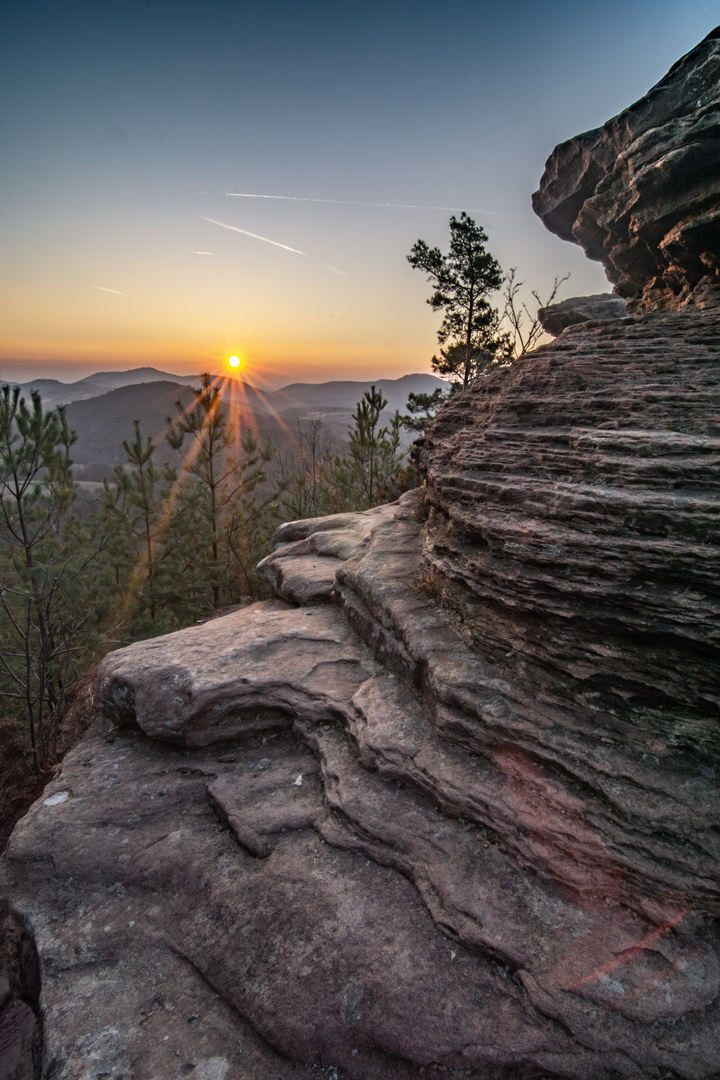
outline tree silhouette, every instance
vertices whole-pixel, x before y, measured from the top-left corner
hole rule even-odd
[[[486,249],[487,234],[463,211],[459,219],[453,216],[450,220],[450,247],[447,255],[443,255],[438,247],[431,248],[422,240],[416,241],[407,257],[411,267],[424,271],[436,290],[426,301],[435,310],[445,312],[438,334],[439,343],[446,346],[439,357],[432,357],[432,367],[440,374],[458,378],[466,389],[483,371],[508,359],[511,347],[508,335],[501,331],[499,315],[486,298],[503,284],[503,276],[499,264]]]

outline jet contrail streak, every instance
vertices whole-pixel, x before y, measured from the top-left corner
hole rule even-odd
[[[100,286],[93,286],[97,289],[118,295],[124,296],[126,294],[117,290],[112,289]]]
[[[387,208],[420,209],[439,210],[453,212],[462,212],[462,208],[454,207],[406,204],[367,202],[300,197],[228,192],[226,197],[234,197],[289,201],[298,201],[339,205],[361,206]],[[496,212],[484,210],[474,210],[473,213],[492,214]]]
[[[291,252],[304,255],[305,253],[286,245],[231,225],[212,219],[205,217],[201,215],[202,220],[215,224],[223,228],[240,233],[249,237],[257,239]]]

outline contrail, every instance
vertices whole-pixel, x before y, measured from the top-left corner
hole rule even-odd
[[[118,295],[124,296],[126,294],[117,290],[112,289],[100,286],[93,286],[97,289]]]
[[[193,251],[190,253],[206,256],[215,255],[215,253],[207,251]]]
[[[223,228],[240,233],[247,236],[266,242],[272,245],[304,256],[305,253],[286,245],[231,225],[212,219],[205,217],[201,215],[202,220],[215,224]]]
[[[387,208],[420,209],[437,210],[453,212],[462,212],[462,208],[454,207],[408,204],[352,201],[302,197],[229,192],[226,197],[234,197],[289,201],[298,201],[339,205],[361,206]],[[485,210],[473,210],[473,213],[492,214],[496,212]]]

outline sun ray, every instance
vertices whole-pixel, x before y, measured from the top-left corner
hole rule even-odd
[[[625,1007],[632,1002],[649,993],[657,987],[668,981],[674,974],[684,971],[692,959],[704,951],[708,946],[708,942],[703,942],[678,959],[664,968],[658,973],[645,981],[632,992],[624,995],[621,1001],[607,1008],[606,1012],[613,1012]]]
[[[597,968],[585,977],[570,985],[568,989],[574,989],[607,974],[631,960],[640,952],[647,949],[681,921],[692,909],[693,904],[680,911],[663,925],[650,933],[635,945],[623,951],[605,964]]]
[[[182,485],[202,449],[201,435],[211,421],[213,413],[224,404],[227,408],[229,426],[233,433],[234,447],[238,461],[241,455],[243,432],[251,431],[259,445],[263,445],[258,422],[258,410],[254,408],[248,388],[256,395],[270,416],[289,439],[295,442],[297,437],[261,388],[225,373],[218,375],[212,375],[208,384],[208,390],[218,389],[219,393],[213,409],[204,419],[201,431],[181,453],[182,463],[177,470],[163,507],[154,524],[151,548],[153,558],[159,554],[164,536],[176,510]],[[119,613],[122,623],[126,620],[139,593],[148,570],[148,558],[145,551],[139,551],[120,604]],[[168,423],[157,442],[161,443],[191,412],[195,404],[195,400],[177,410],[176,415],[168,418]],[[243,364],[244,373],[247,366]]]

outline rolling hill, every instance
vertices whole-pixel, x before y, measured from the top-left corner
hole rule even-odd
[[[431,393],[436,387],[448,385],[442,380],[430,374],[409,374],[397,379],[383,379],[362,381],[331,381],[319,384],[303,383],[291,384],[275,392],[264,396],[279,411],[289,407],[303,407],[313,412],[329,407],[353,410],[365,391],[375,384],[388,400],[388,411],[405,410],[409,393]]]
[[[179,384],[173,375],[149,382],[136,381],[94,396],[72,401],[66,407],[68,422],[79,436],[71,452],[77,466],[114,465],[124,461],[122,441],[131,437],[133,421],[139,419],[143,435],[149,435],[158,442],[158,457],[177,463],[177,457],[166,445],[163,438],[167,417],[175,417],[178,398],[185,404],[193,400],[189,386]],[[225,400],[236,430],[253,430],[261,441],[270,439],[281,449],[292,444],[297,425],[311,418],[321,420],[335,438],[343,439],[352,423],[352,413],[363,394],[372,384],[368,382],[337,381],[320,384],[295,384],[277,391],[264,394],[248,384],[243,385],[243,407],[231,407],[229,394]],[[431,375],[408,375],[396,380],[379,380],[375,383],[388,399],[388,408],[383,415],[383,422],[388,423],[395,408],[403,409],[410,392],[430,392],[443,382]],[[100,373],[102,378],[129,373]],[[98,385],[93,375],[84,383]],[[155,369],[140,369],[143,375]],[[198,379],[187,380],[196,386]]]
[[[190,387],[199,385],[199,376],[177,376],[148,367],[121,372],[99,372],[70,384],[51,379],[38,379],[20,385],[22,392],[38,389],[46,409],[65,404],[69,423],[78,436],[71,452],[79,475],[94,480],[111,473],[110,467],[125,461],[121,442],[132,437],[134,419],[140,420],[143,435],[152,437],[158,444],[158,458],[176,463],[179,459],[166,445],[163,438],[167,416],[175,416],[177,399],[189,404],[192,399]],[[279,449],[292,445],[297,426],[310,419],[320,419],[335,439],[343,440],[352,422],[352,414],[363,393],[373,385],[377,386],[389,401],[382,421],[387,424],[396,408],[404,411],[409,393],[427,393],[445,384],[433,375],[412,374],[395,379],[292,384],[276,391],[264,392],[248,383],[234,382],[240,393],[226,394],[225,401],[237,430],[253,429],[261,441],[272,440]],[[231,407],[231,399],[242,399],[242,407]]]
[[[167,426],[167,418],[177,415],[176,403],[179,399],[185,406],[192,401],[191,389],[171,382],[158,381],[121,387],[94,398],[71,402],[66,408],[68,423],[78,436],[72,450],[73,461],[78,465],[102,464],[115,465],[125,461],[122,441],[133,436],[133,420],[139,419],[143,436],[150,436],[158,443],[158,459],[178,463],[177,455],[166,445],[163,436]],[[253,429],[261,441],[271,439],[277,444],[283,444],[289,440],[281,422],[264,412],[247,409],[231,410],[230,418],[237,430]]]
[[[28,382],[11,384],[19,385],[22,392],[26,394],[35,389],[39,391],[45,408],[53,408],[58,405],[97,397],[115,389],[131,385],[161,381],[165,381],[183,385],[196,385],[199,381],[199,376],[178,376],[149,367],[121,371],[99,372],[72,383],[65,383],[55,379],[36,379]]]

